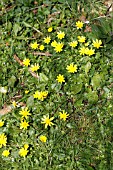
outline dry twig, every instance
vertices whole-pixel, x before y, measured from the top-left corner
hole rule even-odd
[[[33,52],[34,55],[38,55],[47,56],[51,56],[53,55],[48,52],[44,53],[38,52]]]

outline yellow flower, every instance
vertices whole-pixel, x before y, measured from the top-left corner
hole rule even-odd
[[[60,74],[58,75],[56,80],[60,83],[65,82],[64,76]]]
[[[34,63],[36,64],[35,65],[31,65],[30,69],[32,72],[36,71],[40,68],[39,64]]]
[[[29,92],[29,90],[25,90],[25,94],[28,94]]]
[[[26,118],[27,119],[29,115],[32,115],[28,112],[30,112],[28,109],[28,107],[24,108],[22,108],[22,110],[18,113],[23,116],[22,117],[22,118]]]
[[[56,47],[55,48],[56,53],[57,52],[61,52],[64,44],[62,43],[57,43]]]
[[[24,148],[27,150],[29,146],[28,144],[24,144]]]
[[[49,27],[48,30],[48,32],[52,32],[53,28],[51,27]]]
[[[57,46],[57,42],[54,40],[51,44],[52,47],[56,47]]]
[[[40,45],[39,49],[42,51],[43,49],[44,51],[44,45]]]
[[[7,138],[5,134],[3,133],[1,134],[0,135],[0,147],[1,149],[2,145],[6,146],[7,140]]]
[[[83,26],[83,22],[82,21],[78,21],[77,23],[76,21],[76,25],[77,29],[81,29]]]
[[[42,92],[43,99],[45,99],[47,97],[48,93],[48,91],[42,91],[41,94]]]
[[[59,112],[59,116],[61,120],[62,118],[65,122],[68,117],[69,115],[70,114],[66,114],[68,113],[63,110],[63,114],[62,112]]]
[[[27,154],[28,152],[29,151],[23,148],[22,147],[19,151],[19,155],[23,157],[25,157]]]
[[[86,48],[86,55],[92,56],[91,55],[95,54],[95,50],[91,48],[91,49]]]
[[[4,121],[0,120],[0,126],[1,128],[4,124]]]
[[[92,44],[95,48],[99,49],[98,48],[102,47],[101,44],[102,46],[102,41],[97,39],[94,41],[93,39],[93,44]]]
[[[42,98],[42,94],[38,91],[36,91],[34,95],[33,93],[34,98],[38,98],[40,101]]]
[[[24,59],[23,62],[24,65],[26,66],[30,65],[30,60],[28,59]]]
[[[42,122],[40,123],[45,124],[45,128],[47,128],[49,126],[54,125],[51,121],[55,118],[53,117],[49,118],[49,116],[45,116],[45,114],[42,119]]]
[[[77,37],[79,42],[84,43],[86,39],[84,36],[79,36]]]
[[[17,104],[15,101],[12,101],[12,104],[14,108],[18,105]]]
[[[65,33],[60,31],[61,32],[57,32],[57,35],[58,39],[63,39],[65,37]]]
[[[34,95],[33,93],[34,98],[38,98],[37,99],[42,101],[47,97],[48,93],[47,91],[40,91],[42,92],[36,91]]]
[[[45,92],[41,91],[41,93],[40,91],[37,98],[42,101],[47,97],[48,93],[49,92]]]
[[[41,141],[45,143],[46,143],[47,137],[43,135],[41,135],[40,138]]]
[[[31,43],[31,45],[30,45],[32,49],[37,49],[39,44],[36,43],[38,42],[33,42],[35,43]]]
[[[44,43],[49,44],[51,40],[50,36],[45,38],[44,39]]]
[[[88,42],[84,44],[86,47],[89,45],[89,42]]]
[[[75,65],[72,63],[69,65],[68,65],[66,69],[69,71],[67,72],[73,73],[77,72],[77,65]]]
[[[28,121],[27,123],[24,119],[23,121],[21,121],[20,125],[20,129],[25,129],[23,130],[27,129],[28,125],[29,127]]]
[[[78,43],[77,41],[73,41],[68,44],[72,47],[76,47]]]
[[[4,150],[2,153],[3,156],[8,157],[10,153],[9,150]]]
[[[25,144],[24,147],[19,150],[19,155],[25,158],[25,157],[28,153],[30,151],[27,150],[29,146],[28,144]]]
[[[85,55],[86,53],[86,49],[88,48],[84,47],[81,47],[79,51],[80,55]]]

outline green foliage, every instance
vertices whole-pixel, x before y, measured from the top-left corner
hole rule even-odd
[[[113,40],[113,34],[112,36],[113,32],[113,23],[112,25],[113,21],[112,23],[113,19],[113,17],[112,14],[109,18],[105,16],[103,17],[98,17],[93,20],[96,22],[93,26],[92,24],[92,35],[96,36],[94,37],[99,37],[104,40],[102,41],[106,43],[107,43],[107,50],[108,48],[111,49],[112,47],[113,42],[112,38]]]
[[[7,2],[2,0],[0,7],[2,8],[0,22],[1,35],[0,44],[1,49],[0,54],[0,106],[1,108],[0,113],[7,109],[11,108],[5,115],[0,114],[0,120],[4,121],[4,125],[0,127],[0,134],[4,133],[7,137],[7,145],[0,148],[0,170],[12,169],[17,170],[47,170],[76,170],[103,170],[112,169],[113,165],[112,155],[113,145],[113,135],[112,131],[113,125],[113,62],[112,30],[113,32],[112,18],[94,18],[98,16],[96,12],[101,6],[102,2],[94,0],[91,5],[89,0],[85,1],[47,1],[42,1],[24,0],[19,0],[15,1],[11,0]],[[83,29],[77,29],[75,25],[81,15],[87,17],[90,22],[88,24],[84,23]],[[69,43],[75,40],[78,40],[78,36],[85,36],[88,43],[88,47],[78,41],[77,47],[70,47]],[[43,116],[54,117],[52,126],[45,128],[45,124],[41,124]],[[55,40],[63,43],[62,51],[58,53],[50,44]],[[83,47],[95,50],[93,55],[85,54],[80,54],[80,49]],[[23,157],[19,154],[20,149],[24,147],[24,144],[29,144],[27,156]],[[27,107],[30,114],[27,118],[24,118],[18,113]],[[95,39],[102,39],[102,47],[96,48],[92,45]],[[68,72],[67,67],[72,63],[78,67],[73,73]],[[26,129],[20,129],[23,119],[30,124]],[[59,111],[69,114],[65,120],[60,119]],[[37,63],[40,67],[36,72],[31,71],[31,66]],[[64,76],[65,82],[60,83],[56,79],[59,74]],[[58,39],[57,34],[60,31],[64,32],[65,36],[62,40]],[[23,65],[23,59],[30,59],[30,64],[28,67]],[[44,37],[51,36],[51,42],[48,44],[44,43]],[[8,157],[2,155],[5,148],[11,152]],[[41,134],[47,137],[47,141],[43,143],[40,139]],[[34,49],[30,47],[33,42],[37,42],[38,48]],[[85,31],[87,26],[92,28],[92,32]],[[44,50],[40,51],[40,45],[44,45]],[[49,27],[53,28],[53,32],[48,32]],[[36,92],[38,92],[38,98],[34,97]],[[106,10],[101,8],[101,12]],[[17,105],[15,108],[14,101]],[[94,10],[92,13],[92,5]]]

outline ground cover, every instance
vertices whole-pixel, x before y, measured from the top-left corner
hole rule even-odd
[[[57,1],[26,1],[19,0],[15,1],[1,1],[0,23],[0,50],[0,117],[0,164],[1,170],[5,170],[10,169],[19,170],[23,169],[28,170],[54,170],[108,170],[112,170],[113,164],[112,156],[113,150],[113,134],[112,130],[113,126],[112,119],[113,121],[113,25],[112,2],[107,3],[103,1],[99,1],[93,0],[91,4],[90,1],[65,1],[61,0]]]

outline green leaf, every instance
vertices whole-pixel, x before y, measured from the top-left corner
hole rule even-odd
[[[82,88],[82,83],[80,84],[71,85],[70,89],[72,94],[76,94],[80,92]]]
[[[92,33],[89,35],[92,36],[92,38],[97,38],[101,36],[102,33],[97,25],[94,25],[94,24],[91,26],[92,27]],[[91,37],[90,38],[91,38]]]
[[[72,125],[72,123],[67,123],[66,126],[67,127],[70,129],[72,129],[76,126]]]
[[[48,78],[44,73],[40,73],[39,75],[41,83],[42,82],[48,81]]]
[[[17,34],[21,29],[22,28],[18,25],[20,24],[15,23],[13,27],[13,30],[16,37],[17,35]]]
[[[110,33],[111,29],[110,27],[110,23],[105,19],[107,18],[101,18],[97,19],[99,20],[104,33],[106,34]]]
[[[89,71],[91,67],[91,63],[90,62],[87,62],[86,66],[85,64],[85,73],[87,74]]]
[[[74,104],[76,107],[80,107],[82,104],[83,99],[80,99],[74,102],[76,103]]]
[[[63,3],[67,2],[64,0],[58,0],[58,2]]]
[[[35,97],[31,96],[27,99],[27,105],[28,107],[32,107],[34,104],[34,98]]]
[[[95,90],[96,89],[99,87],[100,87],[101,79],[101,78],[100,74],[96,73],[92,78],[91,80],[91,84]]]
[[[7,27],[9,31],[12,29],[12,23],[10,22],[9,21]]]
[[[62,85],[59,83],[55,84],[51,84],[51,89],[57,92],[59,92],[61,88]]]
[[[27,27],[33,27],[31,25],[23,21],[23,24]]]
[[[45,10],[44,13],[44,15],[49,15],[50,14],[50,10]]]
[[[98,98],[97,91],[94,91],[90,90],[90,92],[86,94],[85,95],[88,100],[89,103],[93,104],[97,102],[98,100]]]
[[[12,76],[9,80],[8,78],[8,84],[10,87],[14,87],[14,85],[16,81],[16,78],[13,74]]]

